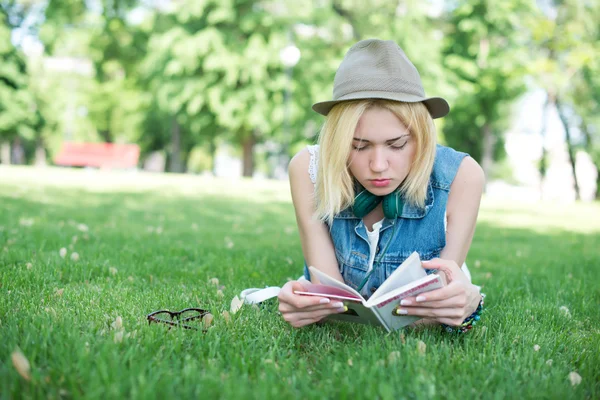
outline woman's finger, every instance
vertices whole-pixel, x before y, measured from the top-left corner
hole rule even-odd
[[[465,315],[464,309],[456,308],[430,308],[408,307],[402,307],[395,309],[394,314],[400,316],[404,316],[408,315],[413,316],[429,317],[438,319],[441,318],[449,318],[451,319],[460,318],[464,319]]]
[[[293,305],[289,303],[286,303],[280,302],[279,312],[312,312],[321,310],[325,310],[336,309],[344,307],[344,303],[338,300],[335,300],[328,303],[311,306],[300,308],[298,308]]]
[[[311,312],[296,312],[282,313],[285,320],[289,322],[292,325],[296,327],[302,326],[319,321],[329,315],[341,313],[346,311],[346,308],[342,307],[343,308],[329,309],[324,309]]]
[[[295,321],[290,323],[293,327],[298,328],[313,324],[319,321],[320,319],[311,318],[309,319],[304,319]]]
[[[464,286],[457,282],[455,283],[451,283],[444,287],[420,294],[415,297],[411,297],[403,299],[415,304],[422,303],[422,302],[439,301],[454,297],[464,292]]]
[[[403,299],[400,304],[401,307],[405,307],[436,308],[459,308],[466,307],[468,303],[467,300],[467,296],[463,294],[458,294],[458,295],[440,300],[417,302],[416,303],[415,298],[409,299]]]
[[[460,279],[466,279],[466,276],[459,266],[454,261],[438,258],[434,258],[434,259],[426,261],[422,261],[423,267],[427,269],[436,269],[439,271],[444,273],[446,279],[445,280],[448,284],[455,280]]]
[[[300,309],[321,304],[328,304],[332,301],[326,297],[314,296],[304,296],[295,294],[294,291],[305,291],[304,285],[297,281],[290,281],[283,286],[278,295],[278,299],[280,303],[286,303],[291,305],[296,308]]]

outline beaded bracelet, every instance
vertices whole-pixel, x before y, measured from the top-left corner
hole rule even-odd
[[[480,319],[483,311],[484,299],[486,295],[482,293],[480,302],[476,310],[469,316],[464,320],[462,324],[456,327],[453,327],[443,324],[442,325],[446,332],[453,333],[453,332],[460,333],[465,333],[472,329]]]

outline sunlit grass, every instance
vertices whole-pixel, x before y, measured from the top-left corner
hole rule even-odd
[[[227,322],[223,312],[229,309],[231,299],[246,287],[279,285],[302,272],[302,258],[287,182],[213,179],[208,177],[52,169],[0,168],[0,333],[0,398],[28,397],[119,398],[125,397],[282,398],[340,397],[367,398],[516,398],[598,398],[600,394],[600,290],[597,281],[600,270],[600,208],[598,204],[507,204],[485,199],[476,235],[468,260],[474,279],[488,295],[483,321],[471,335],[456,338],[436,330],[406,331],[389,334],[372,327],[336,324],[293,330],[280,319],[273,302],[259,309],[245,306]],[[146,323],[145,314],[161,308],[175,310],[196,305],[210,310],[215,317],[209,332],[170,330]],[[19,350],[30,363],[29,382],[20,376],[10,356]],[[569,373],[577,373],[582,382],[573,386]]]

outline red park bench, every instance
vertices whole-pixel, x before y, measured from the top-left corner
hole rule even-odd
[[[138,145],[134,144],[96,143],[80,143],[64,142],[60,152],[55,159],[55,164],[62,166],[92,167],[114,169],[123,169],[136,168],[140,153],[140,149]]]

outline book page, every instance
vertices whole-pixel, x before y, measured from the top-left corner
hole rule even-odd
[[[409,297],[415,294],[425,291],[433,290],[430,285],[430,281],[439,281],[443,287],[442,277],[437,274],[431,274],[409,283],[401,287],[395,289],[375,299],[372,298],[368,300],[366,305],[369,307],[374,307],[381,308],[383,304],[396,300],[400,300],[406,297]]]
[[[304,291],[294,291],[295,294],[326,297],[328,298],[335,299],[362,302],[362,298],[357,296],[350,292],[339,288],[328,285],[316,284],[301,282],[305,289]]]
[[[379,319],[377,313],[373,309],[365,307],[362,303],[354,302],[345,303],[349,310],[343,313],[327,315],[326,320],[335,320],[358,323],[365,324],[369,324],[378,326],[382,326],[389,331],[389,329]]]
[[[384,282],[370,298],[369,301],[372,305],[375,299],[393,290],[401,287],[409,283],[417,280],[427,275],[427,274],[421,264],[420,258],[418,252],[413,252]]]
[[[387,295],[380,298],[378,303],[371,306],[371,309],[378,314],[381,320],[393,331],[408,325],[422,318],[415,316],[398,316],[393,313],[395,309],[403,298],[415,296],[419,294],[440,288],[444,286],[442,278],[438,274],[433,274],[425,277],[402,288],[392,291]]]
[[[319,280],[321,284],[327,285],[353,294],[361,302],[352,301],[348,301],[344,304],[349,308],[347,312],[339,314],[333,314],[326,317],[326,319],[334,320],[338,320],[365,324],[382,325],[389,330],[383,321],[380,320],[379,314],[375,311],[366,307],[366,302],[362,296],[355,290],[349,286],[330,277],[326,274],[311,266],[309,269],[312,274]]]
[[[349,286],[329,276],[323,272],[312,266],[310,266],[309,269],[312,274],[317,277],[320,283],[326,285],[335,287],[351,293],[357,297],[359,297],[363,303],[365,301],[363,297],[355,290]]]

